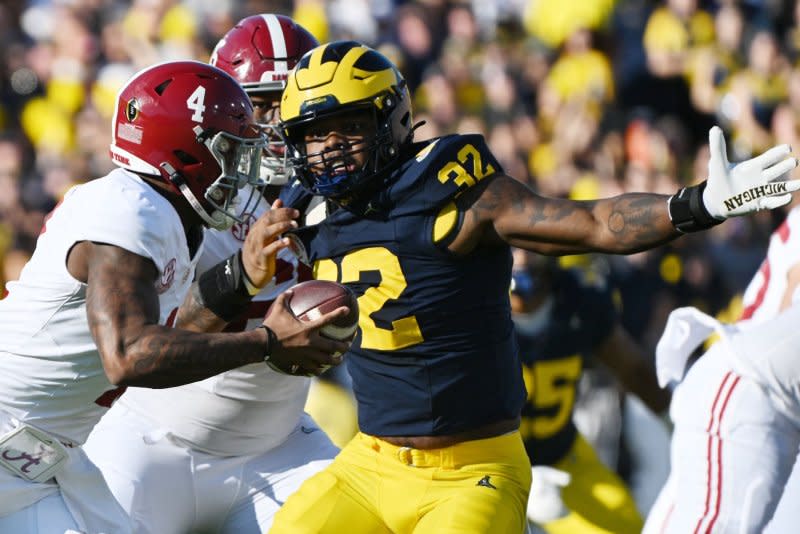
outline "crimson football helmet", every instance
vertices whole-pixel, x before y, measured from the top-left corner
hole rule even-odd
[[[247,219],[258,202],[258,194],[253,194],[242,203],[236,194],[246,184],[253,185],[252,191],[257,192],[265,185],[259,176],[260,155],[267,142],[266,137],[254,122],[252,105],[247,95],[235,80],[216,67],[198,61],[176,61],[163,63],[143,70],[133,76],[118,94],[112,124],[111,158],[116,165],[138,173],[159,177],[181,194],[209,227],[222,230]]]
[[[225,71],[238,81],[249,95],[263,95],[278,103],[289,73],[306,52],[318,46],[318,41],[305,29],[286,16],[271,14],[261,14],[242,19],[220,40],[211,55],[210,63]],[[285,145],[277,125],[279,117],[276,109],[271,124],[261,124],[268,136],[270,141],[262,159],[261,176],[269,185],[283,185],[288,181]]]

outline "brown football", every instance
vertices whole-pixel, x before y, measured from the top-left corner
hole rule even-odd
[[[321,329],[321,333],[327,337],[338,340],[348,340],[352,338],[357,330],[359,314],[357,299],[353,292],[345,286],[335,282],[320,280],[310,280],[291,287],[292,295],[289,301],[289,305],[295,316],[302,320],[313,320],[341,306],[346,306],[351,310],[348,314]]]

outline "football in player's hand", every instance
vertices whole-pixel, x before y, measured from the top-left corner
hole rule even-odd
[[[291,288],[292,294],[288,304],[295,316],[302,320],[313,320],[341,306],[347,306],[350,310],[348,314],[323,327],[320,331],[324,336],[338,340],[350,340],[357,330],[359,314],[357,299],[352,291],[345,286],[335,282],[320,280],[310,280],[296,285]]]

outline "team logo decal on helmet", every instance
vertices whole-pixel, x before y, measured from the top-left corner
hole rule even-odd
[[[339,41],[318,47],[304,56],[290,76],[280,104],[283,131],[298,178],[308,190],[327,197],[344,206],[352,207],[358,196],[368,184],[388,174],[397,162],[401,149],[413,140],[413,132],[409,93],[404,79],[394,64],[379,52],[354,41]],[[375,128],[374,138],[365,141],[366,146],[357,150],[367,152],[367,160],[363,168],[352,171],[345,170],[341,164],[326,161],[326,153],[307,154],[305,146],[305,134],[320,120],[351,112],[371,112]],[[353,154],[352,147],[345,147],[345,154]]]
[[[133,122],[138,116],[139,112],[139,104],[137,98],[132,98],[134,99],[129,100],[125,108],[125,113],[126,117],[129,122]]]

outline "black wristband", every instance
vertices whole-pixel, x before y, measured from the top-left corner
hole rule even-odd
[[[264,362],[274,371],[281,374],[285,374],[289,375],[293,374],[286,371],[277,366],[272,360],[272,352],[278,343],[276,335],[272,329],[262,324],[256,328],[263,328],[267,334],[267,341],[265,347]]]
[[[244,279],[245,275],[239,251],[237,253],[216,265],[202,274],[192,288],[195,299],[219,317],[229,322],[241,314],[250,303],[252,298],[246,286]]]
[[[668,199],[668,209],[670,218],[673,225],[677,230],[683,233],[687,233],[705,230],[721,223],[725,219],[717,219],[710,214],[703,203],[703,192],[706,186],[706,180],[697,185],[683,188]]]
[[[270,359],[274,348],[277,341],[277,337],[273,330],[263,324],[256,328],[262,328],[266,331],[267,335],[267,341],[265,345],[264,354],[264,361],[270,364]]]

